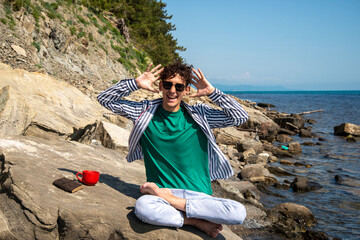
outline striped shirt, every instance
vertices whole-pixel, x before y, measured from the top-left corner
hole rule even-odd
[[[223,109],[222,110],[214,109],[207,105],[202,103],[193,105],[189,105],[183,102],[180,103],[187,111],[203,131],[208,139],[208,152],[210,177],[211,181],[218,179],[224,179],[228,178],[234,174],[231,165],[216,143],[215,138],[211,130],[214,128],[221,128],[241,125],[247,121],[248,115],[237,101],[222,92],[218,89],[214,89],[216,90],[207,97]],[[140,145],[140,139],[157,109],[162,103],[162,98],[154,100],[144,100],[140,102],[129,101],[121,98],[129,95],[134,91],[139,89],[134,79],[126,79],[119,82],[113,86],[102,92],[98,96],[99,103],[111,111],[117,114],[125,117],[133,121],[134,125],[129,138],[129,152],[126,158],[129,163],[138,159],[143,159],[142,149]]]

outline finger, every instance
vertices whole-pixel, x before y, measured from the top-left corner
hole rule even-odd
[[[191,75],[191,76],[194,80],[198,80],[199,78],[194,74]]]
[[[157,69],[161,67],[161,64],[158,65],[150,71],[152,73],[156,71]]]
[[[150,63],[147,68],[146,71],[147,72],[149,72],[152,65],[152,63]]]
[[[199,67],[198,70],[201,76],[201,78],[204,78],[204,75],[200,69]]]
[[[193,68],[194,69],[192,69],[194,73],[195,73],[198,78],[200,78],[200,76],[198,72]]]
[[[160,92],[159,91],[151,87],[152,88],[147,89],[150,91],[156,93]]]
[[[156,76],[159,75],[164,69],[165,68],[162,68],[153,74]]]

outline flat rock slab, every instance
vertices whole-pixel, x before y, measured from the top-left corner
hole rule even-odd
[[[144,167],[141,161],[127,163],[123,154],[100,146],[91,146],[72,141],[58,140],[49,141],[44,139],[26,136],[14,136],[0,139],[0,161],[1,170],[0,181],[1,185],[0,204],[0,222],[2,226],[0,230],[0,236],[8,236],[17,239],[145,239],[210,239],[206,234],[192,227],[184,227],[180,229],[159,227],[143,223],[135,217],[133,207],[136,200],[140,195],[139,187],[145,180],[145,174]],[[100,172],[100,181],[94,186],[86,186],[82,189],[74,193],[68,193],[52,185],[53,180],[63,177],[74,179],[77,172],[84,170],[95,170]],[[225,225],[223,230],[217,239],[242,239],[228,229]]]

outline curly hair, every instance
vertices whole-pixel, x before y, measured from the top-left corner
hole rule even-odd
[[[180,61],[176,61],[171,64],[165,67],[164,68],[162,72],[160,74],[160,78],[161,80],[165,80],[173,78],[177,74],[186,82],[186,86],[188,86],[190,83],[191,85],[192,76],[191,78],[192,73],[193,65],[191,65],[184,63]]]

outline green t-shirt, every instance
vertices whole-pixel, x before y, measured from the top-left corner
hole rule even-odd
[[[160,106],[157,110],[140,140],[144,157],[146,171],[147,181],[154,182],[161,188],[170,188],[185,189],[212,194],[208,163],[208,151],[207,146],[208,142],[207,138],[201,129],[183,107],[178,112],[168,112]]]

